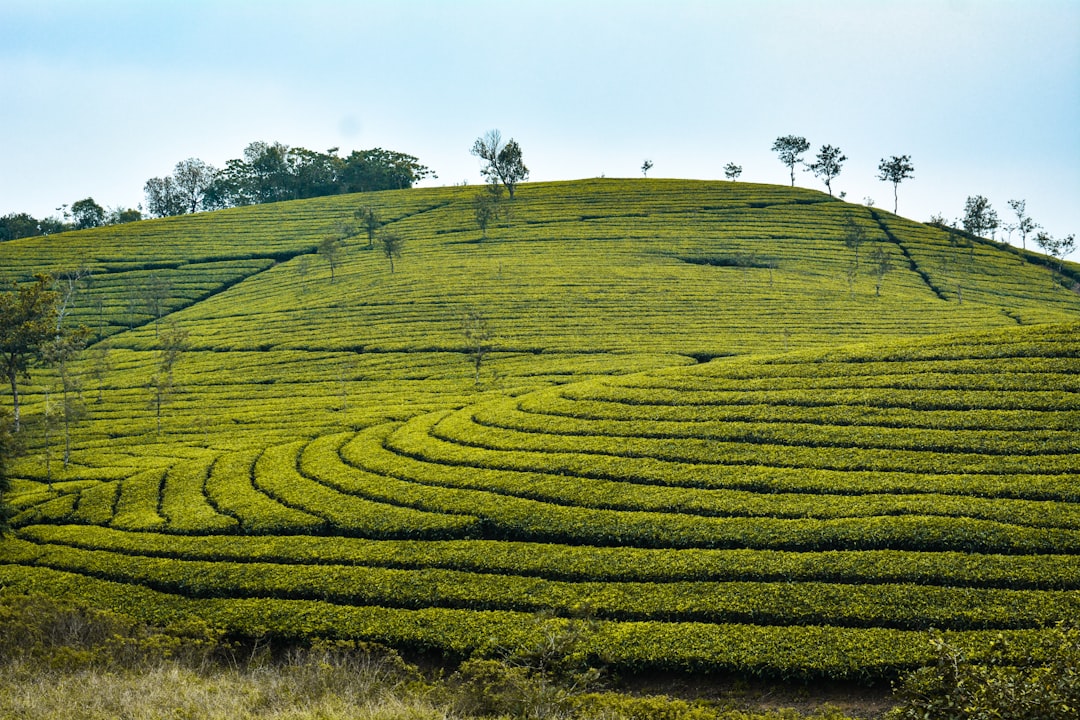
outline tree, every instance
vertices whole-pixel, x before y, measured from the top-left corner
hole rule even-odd
[[[20,432],[20,410],[18,384],[19,378],[30,379],[29,368],[34,364],[42,361],[42,356],[46,343],[56,335],[58,293],[54,290],[52,278],[44,274],[36,274],[34,283],[14,288],[0,296],[0,358],[5,376],[10,384],[13,401],[13,431]]]
[[[394,258],[401,258],[401,250],[404,243],[404,238],[394,232],[383,230],[378,234],[377,239],[385,256],[390,261],[390,270],[393,275],[394,272]]]
[[[998,227],[998,219],[987,198],[978,195],[968,197],[965,203],[963,222],[964,230],[976,236],[982,237]]]
[[[374,240],[376,232],[383,225],[376,211],[373,207],[369,206],[355,211],[354,216],[365,230],[369,241],[368,249],[374,248]]]
[[[144,187],[147,203],[147,210],[152,216],[161,217],[176,216],[184,213],[186,209],[186,204],[184,196],[173,178],[169,176],[164,178],[152,178],[146,182]]]
[[[176,388],[174,377],[174,369],[182,354],[188,347],[188,332],[174,323],[170,323],[159,335],[158,368],[146,386],[151,392],[150,405],[155,411],[157,432],[160,436],[161,430],[163,410]]]
[[[490,182],[501,182],[506,188],[512,201],[518,183],[528,178],[529,171],[523,163],[521,148],[512,137],[507,143],[503,143],[500,131],[492,130],[475,141],[470,152],[488,163],[481,171],[485,178]]]
[[[743,170],[742,166],[738,165],[733,162],[729,162],[724,168],[726,178],[734,182],[741,174]]]
[[[854,251],[854,258],[848,269],[847,276],[849,287],[849,292],[853,292],[854,281],[857,276],[859,267],[859,250],[861,246],[867,239],[867,234],[863,226],[858,223],[850,213],[845,218],[843,239],[845,246]]]
[[[5,241],[36,236],[43,234],[39,221],[28,213],[12,213],[0,217],[0,241]]]
[[[1012,199],[1007,202],[1017,216],[1017,222],[1014,228],[1021,233],[1022,246],[1026,251],[1026,239],[1027,235],[1042,227],[1037,223],[1035,223],[1031,217],[1026,215],[1026,201]]]
[[[9,520],[14,511],[5,500],[5,496],[10,490],[10,481],[7,470],[8,464],[20,451],[19,445],[12,431],[12,420],[6,410],[1,410],[0,415],[0,539],[10,530]]]
[[[102,226],[105,222],[105,210],[94,201],[92,197],[89,197],[71,204],[71,214],[74,221],[74,227],[78,230],[87,229]]]
[[[111,225],[123,224],[138,221],[142,219],[142,210],[127,208],[117,207],[110,210],[106,220],[106,224]]]
[[[318,253],[325,259],[329,266],[331,273],[331,285],[335,280],[335,270],[339,262],[342,248],[340,239],[336,236],[328,236],[320,242],[318,249]]]
[[[484,359],[492,350],[493,333],[487,324],[485,317],[478,311],[471,309],[462,317],[462,330],[466,343],[468,354],[474,366],[474,382],[476,387],[480,388],[480,374]]]
[[[653,161],[649,159],[645,159],[643,163],[641,168],[643,175],[647,177],[647,173],[654,165]]]
[[[914,168],[910,161],[912,159],[907,155],[893,156],[888,159],[881,159],[879,166],[879,180],[893,183],[894,187],[894,214],[898,209],[898,185],[905,179],[912,177]]]
[[[810,163],[807,167],[815,176],[823,178],[829,194],[832,195],[831,182],[840,173],[842,165],[848,158],[844,156],[839,148],[829,145],[823,145],[818,153],[816,162]]]
[[[795,165],[801,162],[800,156],[808,150],[810,146],[809,142],[803,137],[799,136],[790,135],[777,138],[772,147],[773,151],[778,153],[780,159],[783,164],[789,167],[791,175],[791,186],[794,187],[795,181],[795,174],[794,169]]]
[[[85,416],[85,404],[83,403],[81,378],[74,374],[71,366],[75,362],[86,345],[90,332],[87,327],[81,327],[76,330],[68,332],[58,332],[52,340],[46,344],[43,354],[46,363],[57,370],[61,393],[61,404],[57,413],[64,432],[64,445],[63,464],[66,469],[70,463],[71,449],[71,427]]]
[[[1045,232],[1039,232],[1036,238],[1036,243],[1044,252],[1057,260],[1057,269],[1059,273],[1063,270],[1064,258],[1076,249],[1075,236],[1071,234],[1064,238],[1054,238]]]
[[[197,158],[189,158],[178,163],[174,168],[173,181],[177,191],[188,213],[194,213],[201,209],[206,193],[214,183],[216,171],[212,166]]]
[[[165,312],[168,301],[171,296],[172,287],[170,282],[153,272],[147,280],[146,284],[141,290],[139,298],[144,309],[154,320],[155,337],[157,336],[160,321]]]
[[[891,254],[888,249],[881,244],[877,244],[871,257],[873,271],[876,279],[875,292],[876,297],[881,295],[881,290],[885,276],[894,269]]]

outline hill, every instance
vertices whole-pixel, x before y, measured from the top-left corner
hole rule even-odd
[[[70,320],[90,326],[97,340],[82,363],[88,417],[75,428],[72,465],[63,468],[39,421],[56,379],[40,372],[26,394],[32,452],[14,466],[15,537],[0,544],[0,586],[78,595],[155,620],[200,616],[242,635],[356,637],[460,657],[523,642],[548,624],[589,616],[588,652],[625,670],[729,671],[775,677],[873,678],[926,661],[928,627],[944,628],[975,649],[1004,632],[1024,648],[1045,628],[1080,612],[1080,514],[1077,510],[1080,300],[1031,255],[963,237],[808,190],[736,183],[642,180],[594,180],[521,186],[506,218],[482,241],[472,215],[474,188],[456,187],[321,198],[154,221],[0,244],[0,274],[10,279],[86,267],[94,279],[76,297]],[[334,281],[316,246],[370,204],[407,243],[395,269],[359,235],[348,240]],[[172,322],[189,335],[159,427],[147,386],[157,367],[161,333]],[[463,321],[480,316],[493,339],[476,378]],[[858,262],[845,240],[855,226],[865,234]],[[892,270],[875,275],[875,250],[891,258]]]

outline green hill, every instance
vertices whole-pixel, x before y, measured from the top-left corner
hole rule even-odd
[[[482,239],[471,213],[476,188],[457,187],[331,197],[151,221],[0,244],[0,276],[23,281],[36,271],[90,270],[93,279],[76,296],[68,322],[90,326],[96,340],[80,364],[87,415],[74,429],[72,463],[63,468],[55,430],[46,444],[42,416],[56,395],[56,378],[40,370],[26,389],[29,453],[14,465],[15,536],[0,543],[0,587],[74,594],[157,621],[198,615],[242,635],[357,637],[462,656],[536,633],[535,613],[594,618],[588,649],[624,669],[721,670],[772,676],[863,678],[885,675],[927,659],[926,629],[943,627],[974,648],[1005,632],[1022,648],[1045,627],[1080,614],[1080,339],[1080,299],[1031,254],[967,238],[808,190],[737,183],[646,180],[594,180],[522,185],[506,216]],[[334,278],[316,246],[369,204],[406,243],[395,268],[360,235],[348,239]],[[173,323],[189,333],[159,429],[147,384],[156,371],[161,333]],[[493,338],[477,382],[462,320],[481,316]],[[858,255],[844,242],[854,223],[866,236]],[[893,269],[875,274],[884,251]]]

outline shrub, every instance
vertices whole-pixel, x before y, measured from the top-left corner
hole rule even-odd
[[[991,645],[986,663],[975,664],[962,650],[947,643],[938,633],[931,640],[936,654],[936,663],[912,672],[897,685],[896,692],[902,703],[888,715],[889,720],[984,720],[1070,720],[1080,715],[1080,628],[1059,626],[1027,656],[1017,659],[1006,641],[1001,637]]]

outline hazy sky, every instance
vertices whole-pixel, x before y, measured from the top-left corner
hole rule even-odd
[[[468,153],[474,139],[492,127],[519,141],[533,180],[639,176],[646,157],[656,163],[649,177],[721,178],[729,160],[744,166],[743,181],[788,183],[788,171],[769,149],[778,135],[803,134],[817,148],[837,144],[849,158],[833,189],[891,210],[891,186],[875,179],[881,158],[908,153],[916,171],[900,188],[900,213],[921,221],[936,213],[958,218],[967,195],[986,194],[1004,221],[1012,219],[1007,200],[1025,198],[1029,213],[1055,236],[1080,232],[1080,0],[571,0],[378,0],[336,1],[0,0],[0,215],[23,210],[39,217],[89,195],[105,207],[140,204],[145,179],[168,174],[179,160],[195,156],[219,167],[256,139],[319,150],[381,147],[414,155],[439,174],[429,185],[481,182],[479,161]],[[825,189],[810,173],[799,173],[796,184]]]

